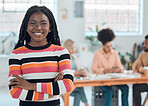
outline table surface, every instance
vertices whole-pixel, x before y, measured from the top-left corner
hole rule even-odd
[[[65,106],[69,106],[69,96],[72,91],[77,87],[92,86],[106,86],[117,85],[132,84],[144,83],[148,83],[148,76],[145,76],[143,75],[139,78],[131,78],[117,79],[119,78],[111,79],[103,79],[99,80],[101,79],[97,80],[91,80],[87,79],[81,80],[74,80],[73,90],[70,92],[65,94],[64,97],[64,104]]]

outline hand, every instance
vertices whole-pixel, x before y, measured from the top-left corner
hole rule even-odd
[[[113,73],[113,69],[109,68],[108,68],[104,70],[104,73]]]
[[[121,72],[120,68],[113,68],[113,72],[116,73],[120,73]]]
[[[134,70],[132,71],[140,72],[140,69],[141,65],[139,64],[135,64],[137,65],[133,65],[132,69]]]
[[[14,88],[18,88],[16,87],[22,88],[26,90],[36,90],[36,83],[30,83],[21,77],[17,75],[12,75],[12,77],[16,77],[8,81],[11,83],[9,85],[13,86],[11,87]]]
[[[55,78],[54,82],[60,80],[64,79],[63,78],[63,74],[65,73],[61,72],[55,77]]]
[[[82,77],[86,77],[87,75],[87,73],[82,69],[77,72],[79,72],[79,76]]]

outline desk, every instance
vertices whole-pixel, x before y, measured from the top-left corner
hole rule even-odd
[[[73,90],[77,87],[92,86],[106,86],[117,85],[132,84],[144,83],[148,83],[148,76],[141,76],[141,78],[136,78],[122,79],[112,79],[98,80],[76,80],[74,81]],[[69,106],[69,96],[71,92],[67,93],[64,95],[64,104],[65,106]]]

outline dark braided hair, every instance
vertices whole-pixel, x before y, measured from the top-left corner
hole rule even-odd
[[[112,41],[115,37],[115,35],[113,31],[109,28],[105,28],[107,29],[102,29],[102,30],[98,32],[98,36],[97,37],[100,42],[104,45],[108,42]]]
[[[60,43],[60,39],[58,35],[57,27],[54,17],[52,13],[47,7],[43,6],[39,6],[35,5],[35,6],[30,7],[27,11],[21,25],[19,35],[19,39],[14,49],[18,48],[22,46],[24,46],[24,42],[29,43],[31,39],[27,31],[25,30],[27,30],[28,22],[30,18],[30,17],[33,13],[40,12],[44,13],[48,18],[50,23],[50,30],[52,30],[48,33],[47,37],[47,41],[50,43],[57,45],[61,45]]]
[[[145,39],[148,39],[148,35],[147,36],[146,34]]]

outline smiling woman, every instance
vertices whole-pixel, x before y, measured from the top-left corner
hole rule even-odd
[[[10,93],[12,97],[20,100],[20,106],[59,106],[60,102],[59,95],[66,93],[71,91],[73,82],[73,72],[71,68],[70,60],[70,56],[68,50],[63,47],[60,46],[60,40],[58,34],[56,23],[54,17],[52,13],[47,7],[43,6],[33,6],[28,9],[24,18],[21,26],[19,35],[19,39],[15,47],[15,48],[10,55],[9,62],[9,83]],[[63,76],[61,80],[55,81],[56,77],[57,79],[57,74],[59,73],[62,72]]]
[[[32,46],[42,46],[48,43],[46,37],[50,31],[50,23],[47,16],[41,12],[36,13],[32,14],[29,20],[28,24],[27,31],[31,38],[31,41],[28,43]]]

